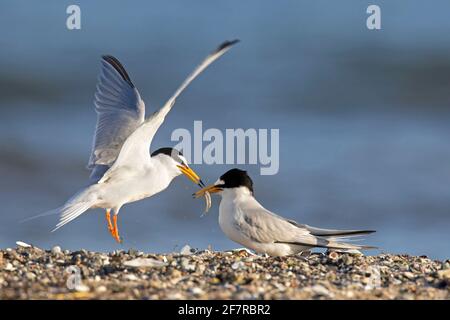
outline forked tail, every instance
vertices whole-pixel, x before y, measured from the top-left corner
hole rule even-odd
[[[93,191],[92,188],[95,188],[95,184],[91,186],[86,188],[77,193],[62,206],[58,208],[24,219],[20,221],[21,223],[36,219],[37,218],[58,214],[60,215],[59,221],[55,228],[51,231],[53,232],[70,222],[85,212],[96,204],[96,197],[92,195],[91,191]]]
[[[60,218],[58,223],[54,229],[51,231],[53,232],[57,230],[66,224],[70,222],[79,216],[92,207],[95,203],[95,202],[90,201],[92,202],[70,202],[63,206],[60,210]]]

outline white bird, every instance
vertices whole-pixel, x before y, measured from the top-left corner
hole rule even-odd
[[[87,167],[92,170],[91,179],[95,182],[83,189],[55,211],[60,213],[60,220],[53,231],[58,229],[78,217],[89,209],[96,208],[106,208],[106,217],[110,233],[117,241],[121,242],[118,230],[117,219],[120,209],[124,204],[150,197],[166,189],[174,178],[183,173],[195,183],[204,186],[200,178],[188,165],[186,160],[180,152],[171,148],[162,148],[150,154],[149,150],[151,141],[178,97],[189,84],[204,70],[212,63],[230,49],[238,40],[225,42],[203,60],[201,64],[192,72],[160,110],[152,114],[149,118],[145,119],[145,104],[136,88],[121,63],[115,58],[111,56],[102,56],[102,66],[95,95],[95,109],[97,113],[97,123],[91,156]],[[113,223],[110,215],[113,210]]]
[[[347,238],[375,232],[371,230],[337,230],[317,228],[286,219],[271,212],[263,207],[254,197],[253,182],[246,172],[238,169],[232,169],[221,176],[215,183],[200,190],[193,195],[197,198],[203,196],[206,192],[213,193],[219,193],[222,197],[219,208],[219,223],[222,230],[230,239],[258,253],[263,253],[273,256],[282,256],[296,254],[306,251],[316,247],[344,250],[372,249],[376,247],[349,244],[339,241]]]

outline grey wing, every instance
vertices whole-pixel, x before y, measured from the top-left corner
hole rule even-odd
[[[246,208],[240,208],[240,219],[236,221],[237,228],[241,232],[254,241],[265,243],[283,243],[304,246],[343,249],[367,249],[375,247],[354,245],[342,242],[333,241],[342,237],[335,234],[331,235],[334,231],[339,231],[345,239],[349,234],[344,235],[341,230],[337,230],[313,228],[305,225],[302,225],[286,219],[271,212],[260,205],[253,204]],[[360,232],[368,233],[369,231],[358,231]],[[358,232],[357,229],[351,232]],[[328,235],[323,234],[328,232]]]
[[[305,224],[300,224],[293,220],[285,219],[290,223],[300,228],[304,228],[309,231],[312,235],[324,237],[346,238],[350,237],[359,236],[376,232],[375,230],[351,230],[331,229],[319,228],[310,226]]]
[[[178,97],[198,75],[199,75],[210,65],[230,49],[238,40],[224,42],[215,50],[204,59],[184,81],[181,85],[169,99],[160,110],[156,112],[142,123],[126,140],[114,165],[110,172],[123,165],[134,166],[138,165],[150,157],[149,151],[149,147],[154,136]],[[108,177],[104,176],[105,180]]]
[[[138,91],[135,87],[123,66],[116,58],[109,56],[102,56],[101,65],[101,72],[98,81],[94,102],[97,115],[97,122],[91,155],[88,164],[88,168],[92,170],[91,175],[91,179],[98,180],[116,160],[123,144],[131,133],[144,122],[145,114],[145,105]]]
[[[255,202],[256,203],[248,203],[243,207],[236,208],[239,210],[239,215],[236,216],[235,225],[239,231],[254,241],[262,243],[272,243],[282,241],[291,241],[300,237],[311,237],[310,233],[305,229],[302,229],[289,223],[287,220],[271,212]]]

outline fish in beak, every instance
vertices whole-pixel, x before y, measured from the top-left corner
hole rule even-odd
[[[200,190],[193,194],[194,198],[199,198],[203,196],[208,193],[212,194],[213,193],[217,193],[222,191],[223,189],[220,185],[214,184],[204,187]]]
[[[177,165],[177,166],[183,174],[189,178],[189,179],[200,187],[204,189],[205,185],[201,179],[189,166],[185,165]]]

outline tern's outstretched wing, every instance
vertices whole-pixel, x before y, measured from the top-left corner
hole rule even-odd
[[[103,174],[115,161],[123,144],[132,132],[144,122],[145,112],[145,105],[133,83],[121,63],[115,58],[111,56],[103,56],[101,62],[102,64],[97,86],[94,103],[97,114],[97,123],[92,150],[88,165],[88,169],[92,169],[91,178],[98,180]]]
[[[181,85],[160,110],[156,112],[150,117],[128,137],[124,144],[116,161],[109,172],[111,174],[114,170],[116,168],[126,165],[131,167],[139,165],[150,158],[149,147],[156,132],[164,120],[166,115],[171,109],[177,98],[190,83],[203,71],[212,63],[216,60],[232,47],[238,40],[224,42],[216,50],[206,57],[203,61],[188,77]],[[102,180],[106,179],[109,173],[107,173]]]

